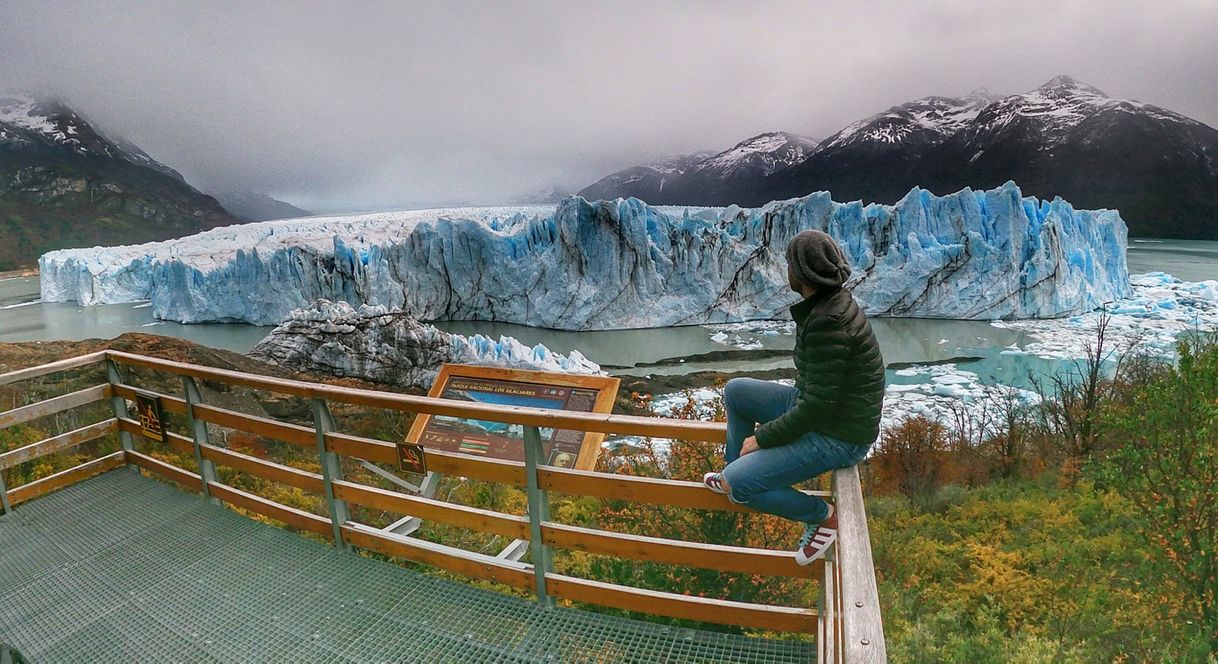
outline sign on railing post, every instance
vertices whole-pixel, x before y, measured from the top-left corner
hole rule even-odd
[[[539,429],[535,426],[525,426],[524,431],[524,445],[526,469],[526,488],[528,503],[528,513],[530,524],[530,546],[535,576],[535,586],[538,601],[548,605],[553,601],[548,595],[546,585],[546,575],[552,568],[550,548],[542,542],[541,523],[549,520],[548,495],[539,487],[538,468],[544,452]]]
[[[350,518],[346,502],[335,497],[333,481],[342,479],[341,465],[338,455],[326,449],[325,434],[335,430],[336,425],[324,399],[314,398],[312,404],[319,460],[322,472],[326,500],[332,523],[335,546],[342,548],[349,548],[343,543],[342,526]]]
[[[202,456],[202,445],[210,444],[209,431],[206,422],[194,417],[194,405],[202,403],[201,393],[192,377],[183,375],[182,382],[186,403],[186,417],[191,428],[195,460],[203,482],[203,492],[214,504],[220,504],[219,500],[212,497],[209,483],[218,480],[214,463]]]
[[[114,395],[110,398],[113,415],[117,418],[128,418],[129,414],[124,397]],[[105,361],[109,383],[113,385],[122,385],[123,381],[116,362],[108,357]],[[122,430],[119,433],[121,445],[124,451],[130,452],[134,450],[133,440],[131,435],[128,431]]]

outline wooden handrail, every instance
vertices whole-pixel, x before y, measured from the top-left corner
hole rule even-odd
[[[834,471],[834,482],[837,494],[838,530],[838,561],[840,590],[837,594],[841,623],[842,637],[839,649],[844,660],[853,664],[880,664],[887,661],[886,649],[879,599],[861,484],[856,466]]]
[[[0,413],[0,429],[30,421],[109,398],[111,394],[110,384],[100,384],[16,408]]]
[[[169,463],[138,452],[128,451],[126,453],[128,462],[196,492],[202,491],[203,486],[201,477],[197,474],[178,467]]]
[[[513,539],[524,539],[529,537],[527,518],[410,495],[342,481],[334,481],[334,490],[336,497],[363,506],[440,521],[473,530],[494,534]]]
[[[317,494],[324,494],[325,490],[322,475],[281,464],[269,461],[230,450],[210,445],[200,445],[201,455],[203,459],[275,482],[293,486]]]
[[[58,489],[103,473],[123,465],[125,461],[125,452],[120,450],[86,463],[65,470],[15,488],[8,491],[9,499],[14,506]]]
[[[48,454],[66,450],[103,436],[117,430],[117,421],[114,417],[104,421],[82,427],[66,433],[55,436],[0,454],[0,471]]]
[[[119,384],[117,385],[112,385],[112,394],[121,397],[130,401],[135,401],[137,392],[141,392],[145,394],[149,394],[160,398],[163,410],[177,414],[184,415],[186,412],[186,401],[180,397],[159,392],[155,390],[141,388],[137,390],[136,388],[126,385]]]
[[[538,470],[540,487],[549,491],[660,505],[700,509],[745,512],[754,511],[730,501],[723,495],[708,491],[700,482],[695,482],[595,472],[553,467],[545,467]],[[816,495],[832,501],[832,492],[820,491],[804,491],[810,495]]]
[[[306,530],[323,536],[328,539],[333,536],[330,521],[326,518],[272,501],[218,482],[209,482],[208,486],[211,496],[229,503],[282,522],[302,530]]]
[[[193,455],[193,442],[188,438],[179,434],[167,430],[165,433],[166,438],[164,442],[168,447],[176,452],[187,455]],[[143,428],[138,422],[129,418],[118,418],[118,429],[139,436],[143,436]]]
[[[740,573],[792,577],[811,577],[819,574],[821,566],[815,564],[801,567],[796,563],[792,552],[710,544],[612,532],[543,521],[542,528],[543,542],[557,547],[648,562],[654,562]]]
[[[521,462],[480,457],[437,449],[427,449],[427,460],[429,469],[451,476],[470,478],[522,487],[525,483],[525,465]],[[327,450],[343,455],[394,466],[398,464],[396,445],[385,441],[336,432],[326,432],[325,437]]]
[[[668,420],[644,417],[554,410],[542,408],[505,406],[409,395],[254,375],[246,373],[136,355],[120,351],[106,351],[108,358],[123,364],[159,370],[200,379],[239,385],[312,399],[327,399],[350,404],[435,415],[480,419],[527,426],[541,426],[590,432],[720,442],[724,441],[725,427],[722,423],[687,420]]]
[[[531,566],[516,562],[470,552],[423,540],[398,536],[354,522],[348,522],[342,527],[343,539],[355,546],[372,551],[429,565],[471,578],[495,582],[521,589],[532,589],[534,579]]]
[[[204,404],[194,404],[193,409],[195,418],[214,424],[240,430],[287,443],[310,450],[316,450],[316,433],[313,428],[278,421]]]
[[[554,574],[547,574],[547,587],[554,596],[592,604],[657,615],[723,624],[792,632],[815,633],[818,613],[814,610],[737,602],[648,590]]]
[[[11,371],[0,375],[0,386],[49,374],[74,369],[104,361],[107,357],[107,351],[103,350],[42,365]]]

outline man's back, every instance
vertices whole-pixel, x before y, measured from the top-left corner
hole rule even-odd
[[[815,295],[791,308],[797,327],[795,362],[798,372],[795,387],[815,401],[820,415],[810,424],[813,430],[846,442],[865,445],[874,442],[878,436],[885,386],[885,364],[879,347],[866,316],[845,288]]]

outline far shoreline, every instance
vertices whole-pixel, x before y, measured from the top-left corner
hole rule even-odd
[[[29,268],[19,268],[14,270],[4,271],[0,271],[0,280],[4,280],[16,278],[21,278],[35,276],[39,276],[39,269],[36,267],[31,267]]]

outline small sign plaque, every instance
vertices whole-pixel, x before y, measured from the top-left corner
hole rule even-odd
[[[611,413],[619,386],[619,378],[596,375],[581,375],[452,364],[443,364],[428,396],[496,406],[514,406],[589,413]],[[425,445],[430,449],[520,462],[524,461],[524,426],[474,418],[421,414],[415,419],[406,441]],[[593,470],[605,434],[559,429],[542,426],[539,430],[543,445],[543,463],[557,467]]]
[[[162,406],[159,396],[137,392],[136,397],[137,414],[144,437],[163,443],[165,439],[164,430],[164,423]]]
[[[427,475],[426,460],[423,447],[419,444],[402,442],[398,444],[398,450],[399,466],[402,471],[419,474]]]

